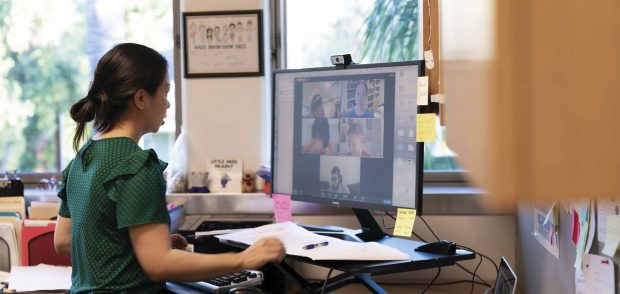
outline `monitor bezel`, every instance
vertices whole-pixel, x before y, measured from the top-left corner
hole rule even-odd
[[[380,68],[406,66],[418,66],[418,77],[424,76],[425,73],[424,60],[415,60],[413,61],[389,62],[384,63],[364,64],[353,64],[346,66],[323,67],[296,69],[274,69],[272,75],[272,88],[271,139],[271,162],[272,174],[270,186],[270,196],[273,194],[281,194],[276,191],[275,161],[276,101],[276,78],[278,74],[330,71],[338,71],[369,68]],[[374,203],[368,203],[345,200],[338,200],[323,198],[316,196],[307,196],[293,193],[290,195],[292,200],[333,206],[346,208],[376,210],[389,211],[395,211],[399,208],[404,207]],[[416,177],[415,208],[417,215],[422,215],[423,181],[424,142],[417,142],[416,147]],[[418,105],[417,110],[418,114],[422,113],[422,107]]]

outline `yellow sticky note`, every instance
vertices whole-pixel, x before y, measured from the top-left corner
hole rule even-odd
[[[397,215],[396,223],[395,223],[393,235],[398,236],[411,237],[416,215],[416,210],[414,209],[398,208]]]
[[[424,114],[418,114],[416,121],[416,128],[417,132],[416,141],[419,142],[434,142],[436,139],[436,132],[435,113],[426,113]]]

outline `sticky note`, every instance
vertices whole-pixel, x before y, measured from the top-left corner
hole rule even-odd
[[[614,256],[620,242],[620,216],[614,216],[607,216],[607,228],[605,242],[604,247],[601,253],[611,257]]]
[[[422,77],[418,77],[417,82],[417,105],[428,105],[428,76],[424,76]]]
[[[427,113],[423,114],[418,114],[416,121],[416,127],[417,131],[416,140],[418,142],[434,142],[436,139],[436,131],[435,114],[431,113]]]
[[[275,222],[278,223],[283,222],[290,221],[292,217],[291,206],[291,199],[290,195],[278,194],[272,194],[272,201],[274,209]]]
[[[425,63],[427,69],[433,69],[434,67],[434,59],[432,50],[428,50],[423,52]]]
[[[393,235],[398,236],[411,237],[416,215],[416,210],[414,209],[398,208],[397,215],[396,223],[395,223]]]

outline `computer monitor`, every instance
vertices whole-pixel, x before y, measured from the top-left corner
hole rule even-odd
[[[330,67],[293,70],[278,70],[274,72],[272,183],[272,193],[290,194],[294,200],[326,204],[357,209],[394,210],[394,207],[412,208],[421,213],[423,143],[416,143],[416,118],[421,109],[417,104],[418,77],[423,75],[423,61],[411,61],[365,65],[351,65],[345,68]]]

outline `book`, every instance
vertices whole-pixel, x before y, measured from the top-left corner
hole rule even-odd
[[[242,193],[242,180],[243,174],[242,159],[222,159],[214,158],[212,159],[208,159],[207,165],[207,169],[209,173],[208,178],[208,186],[210,191],[215,192]]]

